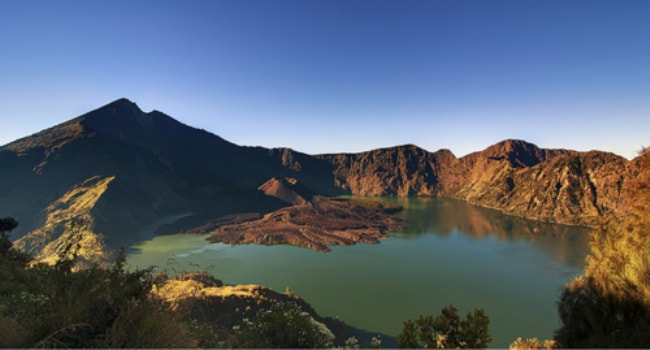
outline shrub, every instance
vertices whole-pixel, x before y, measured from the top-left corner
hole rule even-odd
[[[403,330],[397,337],[400,348],[486,348],[492,339],[488,333],[489,319],[482,309],[475,309],[473,313],[468,313],[465,319],[460,319],[458,315],[457,310],[454,306],[450,305],[442,309],[442,314],[434,318],[433,316],[421,316],[415,321],[407,320],[404,324]]]
[[[555,339],[564,347],[589,347],[593,348],[614,347],[620,348],[627,347],[634,347],[645,348],[650,347],[650,308],[640,300],[625,294],[618,295],[605,292],[594,278],[581,276],[568,283],[561,295],[558,305],[562,326],[557,330]]]
[[[331,331],[323,324],[315,320],[295,302],[284,303],[280,302],[273,305],[268,309],[261,309],[251,321],[245,319],[241,326],[235,326],[235,334],[231,345],[235,347],[256,348],[322,348],[331,347],[334,337]]]
[[[159,301],[150,296],[152,277],[149,270],[129,272],[124,270],[124,254],[120,256],[109,270],[95,265],[85,270],[73,271],[74,259],[62,259],[54,265],[38,264],[26,270],[24,262],[16,263],[12,256],[4,254],[0,259],[2,278],[0,282],[0,346],[7,347],[99,347],[104,348],[127,347],[189,347],[198,346],[191,328]]]

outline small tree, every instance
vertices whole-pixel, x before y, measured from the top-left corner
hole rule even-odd
[[[8,232],[12,230],[17,227],[18,223],[14,218],[10,217],[7,217],[0,219],[0,235],[5,236],[7,232]]]
[[[6,217],[1,219],[0,220],[0,255],[4,255],[10,250],[13,245],[9,239],[8,234],[10,231],[17,227],[18,223],[14,218],[10,217]]]
[[[6,258],[7,263],[11,262],[11,264],[18,264],[15,266],[23,267],[31,260],[31,256],[25,252],[14,249],[8,233],[18,226],[18,221],[11,217],[0,218],[0,257]]]
[[[475,309],[473,313],[468,312],[466,318],[461,320],[457,312],[458,311],[452,304],[442,309],[442,314],[434,318],[433,316],[421,316],[415,321],[407,320],[404,324],[403,330],[397,337],[400,348],[486,348],[492,339],[488,333],[489,319],[482,309]]]

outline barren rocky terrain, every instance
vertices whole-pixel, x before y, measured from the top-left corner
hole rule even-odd
[[[252,243],[269,245],[280,244],[290,244],[325,252],[330,250],[329,246],[348,246],[359,242],[366,243],[378,243],[380,239],[386,239],[388,230],[396,230],[399,226],[399,220],[390,215],[377,210],[368,208],[343,201],[336,201],[318,195],[312,201],[279,209],[265,215],[259,219],[240,223],[223,225],[210,232],[209,241],[233,244],[242,244]]]

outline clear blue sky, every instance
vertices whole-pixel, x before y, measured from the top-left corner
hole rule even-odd
[[[65,1],[0,0],[0,145],[84,113],[120,97],[128,97],[146,111],[158,109],[187,124],[208,130],[241,145],[284,146],[308,153],[355,152],[407,143],[416,144],[431,151],[449,147],[458,157],[507,138],[525,139],[543,147],[607,150],[631,158],[642,145],[650,145],[650,1],[547,0],[479,1],[296,0],[170,1]]]

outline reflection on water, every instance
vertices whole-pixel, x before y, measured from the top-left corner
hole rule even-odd
[[[171,274],[187,271],[206,270],[229,284],[252,283],[266,285],[276,290],[283,290],[288,286],[308,301],[324,316],[335,316],[360,329],[395,336],[401,329],[404,320],[417,318],[420,314],[437,314],[445,305],[454,304],[462,314],[476,307],[484,308],[491,321],[492,346],[505,347],[517,337],[551,338],[559,323],[555,304],[561,288],[571,277],[580,273],[584,265],[589,230],[569,226],[542,224],[504,215],[496,211],[473,206],[454,200],[426,198],[388,198],[389,201],[399,202],[405,209],[398,215],[406,220],[405,228],[377,245],[360,244],[352,247],[334,247],[329,254],[290,246],[261,246],[255,245],[233,246],[206,243],[204,235],[183,235],[161,236],[134,246],[128,257],[128,265],[138,267],[157,266]]]
[[[442,236],[446,236],[458,231],[477,239],[492,237],[511,242],[516,241],[525,241],[545,251],[559,261],[580,269],[584,268],[584,258],[588,252],[588,238],[592,229],[583,227],[544,223],[506,215],[496,210],[470,205],[459,200],[435,198],[420,198],[416,199],[402,198],[386,198],[386,200],[402,205],[403,211],[397,215],[406,220],[406,226],[403,231],[394,233],[394,237],[407,238],[433,233]]]

